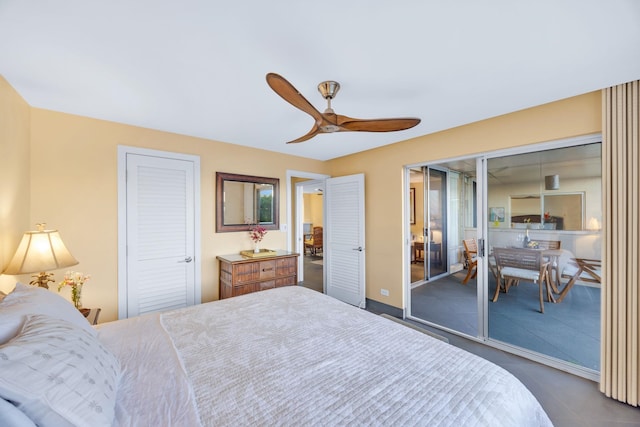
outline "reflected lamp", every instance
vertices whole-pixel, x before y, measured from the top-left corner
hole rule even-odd
[[[15,254],[2,274],[17,275],[22,274],[39,273],[33,275],[33,279],[29,284],[38,286],[49,289],[48,283],[55,281],[52,279],[53,273],[47,273],[46,270],[53,270],[67,267],[75,265],[79,263],[68,250],[64,244],[58,231],[56,230],[45,230],[45,223],[37,224],[38,230],[25,232]]]

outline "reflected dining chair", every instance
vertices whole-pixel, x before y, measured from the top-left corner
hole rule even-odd
[[[549,280],[548,261],[546,261],[541,250],[518,248],[498,248],[494,247],[493,252],[496,262],[499,278],[492,301],[497,302],[501,287],[501,282],[504,282],[504,292],[508,292],[510,286],[516,282],[521,281],[532,282],[538,285],[539,291],[540,312],[544,314],[544,288],[546,288],[548,302],[556,302],[552,294]]]
[[[466,284],[471,278],[475,278],[477,274],[477,252],[478,254],[477,245],[475,239],[464,239],[463,242],[466,262],[468,271],[466,277],[463,279],[462,284]]]
[[[308,248],[310,255],[317,255],[317,252],[323,250],[323,227],[317,226],[313,228],[313,233],[310,239],[305,240],[304,244],[305,248],[305,255]]]
[[[564,269],[562,273],[562,277],[570,279],[561,291],[560,291],[557,302],[561,302],[566,296],[576,282],[576,281],[580,281],[597,284],[601,284],[601,273],[602,265],[601,260],[578,258],[573,258]]]

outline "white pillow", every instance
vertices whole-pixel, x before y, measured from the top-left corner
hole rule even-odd
[[[17,283],[15,289],[0,301],[0,344],[4,344],[12,338],[17,335],[25,321],[27,315],[34,314],[43,314],[68,321],[82,328],[95,335],[95,331],[83,315],[68,301],[59,295],[43,288],[30,286],[19,283]]]
[[[21,411],[12,404],[8,402],[3,399],[0,399],[0,426],[7,427],[36,427],[34,423]]]
[[[39,426],[112,426],[118,383],[120,376],[120,366],[117,358],[102,345],[95,335],[66,321],[44,315],[28,316],[20,333],[6,344],[0,346],[0,397],[11,402]]]

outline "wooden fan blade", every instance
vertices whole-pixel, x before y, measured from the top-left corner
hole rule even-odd
[[[322,120],[322,115],[297,89],[281,76],[275,73],[268,73],[266,76],[267,83],[278,95],[295,107],[310,115],[318,122]]]
[[[405,130],[413,127],[419,124],[421,120],[417,118],[400,118],[378,119],[356,119],[343,116],[338,116],[338,126],[347,131],[383,132],[387,132]]]
[[[306,134],[301,137],[291,141],[287,142],[287,144],[297,143],[302,142],[308,140],[312,138],[319,133],[321,133],[319,128],[317,124],[314,124],[314,125],[310,131]]]

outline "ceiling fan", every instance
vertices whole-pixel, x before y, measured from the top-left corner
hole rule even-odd
[[[319,84],[318,89],[321,94],[327,101],[327,107],[323,113],[319,112],[295,87],[280,75],[273,73],[267,73],[266,79],[269,86],[286,101],[314,118],[315,122],[311,130],[301,137],[286,143],[297,143],[305,141],[321,133],[330,133],[346,131],[387,132],[405,130],[413,127],[421,122],[419,118],[360,119],[354,118],[336,114],[331,107],[331,101],[336,95],[340,87],[339,83],[334,81],[326,81]]]

